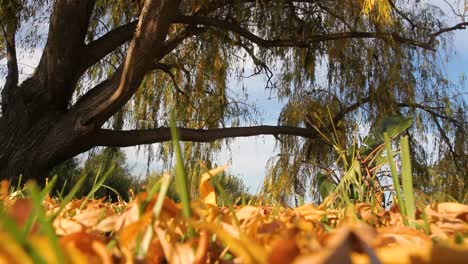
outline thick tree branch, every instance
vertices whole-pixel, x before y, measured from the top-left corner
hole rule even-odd
[[[103,82],[89,92],[81,99],[77,103],[74,110],[80,112],[81,117],[79,122],[83,125],[93,125],[100,126],[114,113],[120,109],[131,97],[137,90],[147,72],[153,69],[155,61],[159,61],[162,56],[166,54],[163,50],[169,27],[175,14],[179,7],[180,0],[176,1],[165,0],[159,1],[151,0],[147,0],[141,13],[136,31],[128,49],[127,54],[123,63],[119,68],[108,80]]]
[[[87,104],[96,100],[96,98],[104,96],[104,92],[107,88],[108,94],[113,87],[117,86],[122,74],[123,65],[120,65],[116,70],[113,75],[106,80],[99,84],[84,95],[78,101],[73,108],[74,111],[86,111],[88,108]],[[154,55],[155,59],[146,71],[158,69],[161,64],[158,62],[159,58],[170,53],[180,45],[186,39],[198,34],[205,32],[204,28],[189,27],[184,30],[175,36],[165,41],[163,45],[157,50],[156,49]],[[116,112],[108,111],[102,117],[97,125],[98,127]],[[132,93],[136,92],[135,88]],[[131,93],[127,100],[131,97]]]
[[[51,17],[47,42],[45,48],[34,77],[45,85],[38,85],[35,87],[45,87],[48,91],[29,91],[30,96],[34,97],[40,94],[46,97],[51,97],[53,105],[60,109],[65,109],[68,105],[78,79],[82,75],[81,66],[81,60],[84,59],[82,52],[85,46],[84,41],[88,28],[90,19],[94,6],[95,0],[70,0],[68,1],[56,1]]]
[[[241,127],[210,129],[195,129],[179,128],[180,140],[184,141],[199,142],[210,142],[222,139],[238,137],[246,137],[262,135],[292,135],[304,137],[316,137],[317,135],[315,131],[311,129],[285,126],[253,126],[249,127]],[[132,146],[143,144],[149,144],[170,141],[171,139],[170,128],[164,127],[151,130],[110,130],[102,129],[96,132],[92,139],[95,144],[101,146],[123,147]]]
[[[136,29],[138,21],[134,21],[116,28],[110,31],[99,38],[93,41],[87,45],[85,51],[85,55],[87,58],[83,65],[84,68],[86,69],[93,65],[120,46],[127,42],[131,40]]]
[[[18,65],[16,51],[16,44],[15,39],[17,27],[17,20],[1,27],[4,37],[6,44],[7,71],[7,74],[4,86],[1,93],[2,101],[2,112],[5,113],[7,109],[11,94],[13,93],[18,84],[19,73],[18,72]]]
[[[131,40],[138,24],[138,20],[136,20],[116,28],[108,32],[99,38],[86,45],[85,55],[87,58],[83,65],[84,68],[86,69],[93,65],[113,51],[120,46],[127,42]],[[173,44],[179,44],[181,38],[187,39],[188,35],[192,36],[200,33],[205,30],[202,28],[195,28],[193,27],[188,30],[186,30],[181,34],[166,43],[165,49],[170,50],[174,50]]]
[[[239,24],[224,20],[217,19],[209,17],[197,16],[189,16],[179,15],[174,20],[175,23],[180,23],[192,25],[202,25],[225,29],[237,34],[264,48],[289,47],[307,48],[311,46],[311,44],[326,41],[346,39],[357,38],[368,38],[389,39],[393,39],[401,43],[418,47],[430,50],[434,50],[431,44],[422,42],[404,37],[396,33],[388,33],[366,32],[356,31],[320,34],[316,34],[305,37],[305,40],[293,39],[273,39],[271,40],[265,39],[256,35],[250,31],[240,26]]]

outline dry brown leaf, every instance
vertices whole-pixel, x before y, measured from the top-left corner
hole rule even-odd
[[[104,238],[100,236],[83,232],[78,233],[70,234],[60,238],[60,244],[65,248],[74,248],[78,250],[82,254],[86,256],[86,263],[111,263],[111,257],[109,251],[105,250]],[[73,254],[69,257],[73,258]]]
[[[63,236],[66,235],[81,232],[85,229],[82,224],[81,224],[74,220],[67,219],[59,216],[54,220],[53,225],[57,235]]]
[[[323,219],[323,217],[327,214],[325,211],[314,206],[309,204],[310,205],[304,205],[300,207],[294,209],[294,211],[298,213],[299,215],[303,217],[307,220],[315,221],[319,221]]]
[[[151,264],[156,264],[163,263],[164,259],[165,259],[163,249],[159,240],[160,239],[153,239],[150,244],[145,260],[146,260],[146,263]]]
[[[156,233],[161,245],[166,259],[168,263],[177,264],[194,263],[195,259],[195,255],[190,245],[186,244],[178,243],[174,241],[171,241],[167,235],[166,231],[160,228],[156,228]]]
[[[20,227],[22,227],[32,212],[33,207],[31,199],[21,198],[14,200],[13,205],[9,206],[7,211],[10,216],[15,220],[16,224]]]
[[[415,245],[407,246],[387,247],[376,249],[377,256],[382,260],[382,263],[403,264],[409,263],[428,264],[437,264],[460,263],[465,263],[468,258],[468,251],[465,249],[444,247],[439,245],[431,245],[427,244],[425,245]]]
[[[443,231],[435,224],[430,224],[429,229],[430,227],[431,237],[433,238],[444,239],[448,239],[448,235]]]
[[[137,222],[140,217],[140,212],[139,207],[138,200],[135,200],[129,204],[126,209],[116,220],[114,229],[118,231],[127,226],[131,224]]]
[[[293,239],[280,239],[273,242],[271,251],[268,257],[268,264],[285,264],[290,263],[300,254],[300,250],[295,240]]]
[[[92,230],[98,231],[102,233],[105,233],[115,231],[115,228],[117,220],[120,216],[116,214],[114,214],[106,217],[100,221],[99,222],[97,225],[93,226]]]
[[[214,188],[210,182],[211,177],[212,177],[222,172],[226,169],[227,169],[228,165],[223,165],[225,166],[218,167],[202,174],[199,186],[200,196],[200,200],[201,199],[207,204],[216,206],[217,204],[216,200],[216,196]]]
[[[379,221],[378,216],[373,212],[375,212],[371,205],[363,203],[360,203],[354,207],[359,217],[366,222],[372,225],[374,225],[378,223]]]
[[[75,214],[72,219],[86,227],[92,227],[97,225],[104,219],[111,215],[115,215],[114,211],[108,208],[98,207],[87,207],[86,209],[82,210],[78,210]]]
[[[206,263],[208,250],[209,245],[210,241],[210,236],[208,232],[206,231],[201,231],[199,236],[198,245],[195,256],[194,264],[201,264]]]
[[[237,209],[235,213],[237,218],[241,223],[247,221],[251,219],[256,219],[256,218],[261,216],[261,209],[257,207],[251,206],[244,206]]]
[[[377,228],[379,236],[386,238],[391,238],[395,244],[406,246],[415,245],[422,245],[431,244],[432,240],[423,232],[409,227],[403,226],[391,226],[387,227]]]
[[[119,245],[124,248],[126,248],[130,251],[133,252],[135,248],[136,244],[137,237],[143,234],[151,223],[152,219],[152,214],[153,213],[149,212],[144,215],[138,220],[126,226],[119,231]]]

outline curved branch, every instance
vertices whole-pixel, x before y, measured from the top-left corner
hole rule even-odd
[[[386,33],[368,32],[356,31],[332,33],[318,34],[307,36],[305,40],[291,39],[276,39],[268,40],[258,36],[238,24],[224,20],[221,20],[209,17],[197,16],[187,16],[181,15],[174,18],[174,23],[179,23],[193,25],[202,25],[225,29],[237,34],[264,48],[287,47],[307,48],[311,46],[312,43],[316,43],[326,41],[356,38],[372,38],[385,39],[392,38],[401,43],[419,47],[430,50],[435,50],[430,43],[425,43],[404,37],[396,33]]]
[[[135,30],[139,20],[137,20],[116,28],[110,31],[99,38],[93,41],[86,46],[85,52],[86,60],[83,64],[83,67],[86,69],[93,65],[117,48],[132,39]]]
[[[355,103],[350,105],[344,109],[343,109],[333,117],[333,121],[335,125],[336,124],[345,117],[345,115],[356,110],[363,105],[369,103],[370,101],[370,97],[366,97],[359,100]]]
[[[267,78],[265,88],[275,87],[274,86],[274,84],[272,80],[274,75],[273,72],[267,64],[262,60],[257,57],[253,48],[250,47],[241,41],[235,40],[224,34],[218,34],[225,39],[227,43],[231,43],[232,45],[236,45],[244,49],[245,52],[249,55],[256,67],[259,67],[259,71],[255,70],[255,72],[251,75],[246,77],[249,78],[256,75],[257,75],[261,73],[262,69],[264,70]]]
[[[417,103],[410,104],[408,103],[397,103],[396,106],[403,108],[414,108],[419,109],[428,113],[434,118],[439,118],[447,120],[453,124],[457,126],[463,126],[463,121],[458,120],[454,118],[440,113],[435,110],[438,107],[432,107]],[[343,109],[339,112],[333,117],[333,121],[335,124],[339,121],[343,119],[346,115],[356,110],[363,105],[370,102],[370,97],[365,97]]]
[[[187,98],[189,98],[187,94],[181,89],[177,82],[176,77],[171,71],[173,67],[170,65],[162,63],[157,63],[155,66],[155,68],[160,70],[166,74],[171,78],[173,85],[176,90]]]
[[[180,0],[167,0],[161,1],[147,0],[142,10],[135,34],[129,47],[124,61],[109,79],[101,83],[86,94],[77,102],[73,110],[80,112],[80,121],[81,125],[93,125],[100,126],[126,103],[137,90],[147,72],[151,71],[154,67],[154,62],[160,60],[165,53],[168,46],[172,47],[172,44],[165,42],[172,19],[179,7]]]
[[[458,165],[457,161],[459,157],[455,151],[445,130],[437,119],[437,117],[433,115],[433,119],[439,132],[442,139],[446,144],[448,148],[450,154],[454,162],[455,168],[456,166],[457,171],[461,172],[462,170]]]
[[[74,106],[72,110],[76,112],[87,113],[91,114],[92,113],[98,114],[96,109],[99,105],[99,100],[104,100],[104,98],[108,98],[110,93],[119,85],[120,80],[122,77],[123,65],[120,65],[110,77],[93,88],[80,98]],[[140,74],[146,74],[147,72],[158,68],[160,58],[170,53],[180,45],[186,39],[198,34],[205,32],[205,28],[200,28],[190,27],[173,37],[165,41],[159,49],[154,49],[155,54],[151,55],[155,58],[151,61],[145,69],[140,70]],[[117,111],[119,107],[114,107],[101,112],[101,116],[99,122],[96,123],[98,127]],[[124,100],[121,101],[121,104],[129,100],[138,87],[141,82],[141,79],[139,84],[135,83],[129,91]],[[82,118],[82,124],[85,124],[90,121],[85,122],[86,118]],[[152,57],[148,55],[146,59],[150,59]]]
[[[467,28],[468,24],[468,22],[461,22],[463,23],[459,23],[451,27],[447,28],[443,28],[438,31],[431,34],[430,36],[433,38],[434,38],[444,33],[457,30],[465,30]]]
[[[435,111],[435,107],[432,107],[421,104],[416,103],[412,104],[404,103],[397,103],[397,106],[400,107],[404,107],[415,108],[420,109],[428,113],[434,117],[435,118],[440,118],[445,119],[449,121],[458,126],[462,126],[462,122],[461,124],[460,121],[452,117],[445,115],[442,114]]]
[[[222,139],[238,137],[248,137],[262,135],[291,135],[305,137],[309,138],[318,136],[314,130],[305,128],[284,126],[253,126],[249,127],[234,127],[230,128],[204,129],[195,129],[179,128],[180,141],[203,142],[210,142]],[[148,144],[164,142],[171,140],[170,128],[164,127],[148,130],[112,130],[102,129],[97,131],[92,138],[93,142],[98,146],[125,147],[143,144]]]

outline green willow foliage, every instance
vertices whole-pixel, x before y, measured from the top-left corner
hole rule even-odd
[[[263,77],[266,89],[284,105],[278,120],[279,125],[306,127],[319,131],[316,137],[308,139],[289,136],[278,136],[279,156],[272,159],[267,181],[282,188],[273,192],[277,198],[289,197],[293,192],[304,195],[314,175],[323,169],[338,168],[336,146],[346,149],[353,146],[354,135],[366,128],[371,128],[386,116],[410,116],[414,123],[409,132],[417,178],[415,182],[429,184],[427,138],[436,138],[429,142],[440,149],[439,157],[466,155],[466,147],[454,155],[453,142],[456,129],[466,129],[466,114],[454,115],[457,109],[466,109],[466,102],[457,89],[444,75],[443,61],[450,50],[451,34],[438,34],[441,29],[452,26],[442,23],[444,15],[440,8],[422,1],[404,0],[359,0],[318,0],[314,1],[268,0],[232,0],[222,8],[210,9],[211,5],[219,0],[187,0],[182,3],[180,13],[188,15],[198,15],[228,21],[264,39],[272,40],[281,39],[307,43],[297,48],[290,48],[279,45],[259,45],[225,28],[213,26],[198,26],[202,33],[186,40],[170,54],[161,59],[158,69],[148,74],[132,99],[105,125],[114,128],[150,129],[168,125],[168,113],[174,109],[178,125],[190,128],[214,128],[260,122],[256,107],[247,103],[250,91],[243,83],[245,76],[256,75]],[[137,19],[145,1],[107,0],[96,0],[96,7],[92,17],[88,38],[89,42],[119,26]],[[107,78],[123,60],[128,45],[126,43],[88,70],[78,86],[74,98],[84,94],[97,83]],[[224,143],[218,141],[213,143],[184,143],[183,149],[189,175],[201,175],[200,161],[210,161]],[[27,21],[39,21],[50,14],[52,1],[17,0],[22,30],[29,32]],[[149,160],[162,159],[170,166],[172,154],[171,142],[145,148]],[[344,32],[373,32],[372,37],[341,38],[328,40],[322,37],[338,35]],[[190,27],[183,24],[172,24],[168,38],[174,37]],[[40,41],[26,37],[20,40],[31,47],[40,47]],[[466,175],[466,167],[458,172]]]

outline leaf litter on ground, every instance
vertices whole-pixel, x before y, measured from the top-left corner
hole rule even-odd
[[[413,225],[405,225],[405,217],[401,214],[397,204],[388,209],[373,205],[361,203],[338,209],[329,207],[333,196],[320,205],[307,204],[294,208],[265,205],[235,205],[230,201],[223,201],[228,206],[218,206],[220,201],[227,198],[216,196],[217,183],[212,179],[227,167],[220,167],[207,172],[201,176],[199,199],[190,201],[191,214],[189,219],[184,215],[182,206],[157,191],[139,193],[128,202],[122,201],[111,203],[103,199],[86,198],[71,200],[63,204],[47,195],[40,202],[43,208],[42,214],[38,214],[37,201],[32,198],[15,198],[10,195],[7,182],[2,183],[0,198],[2,204],[0,226],[0,263],[223,263],[433,263],[464,263],[468,258],[468,205],[456,203],[435,203],[416,209]],[[55,232],[55,237],[44,231],[44,219],[50,219],[49,225]],[[56,252],[54,241],[58,241],[60,253]],[[195,231],[195,236],[188,235],[190,230]]]

